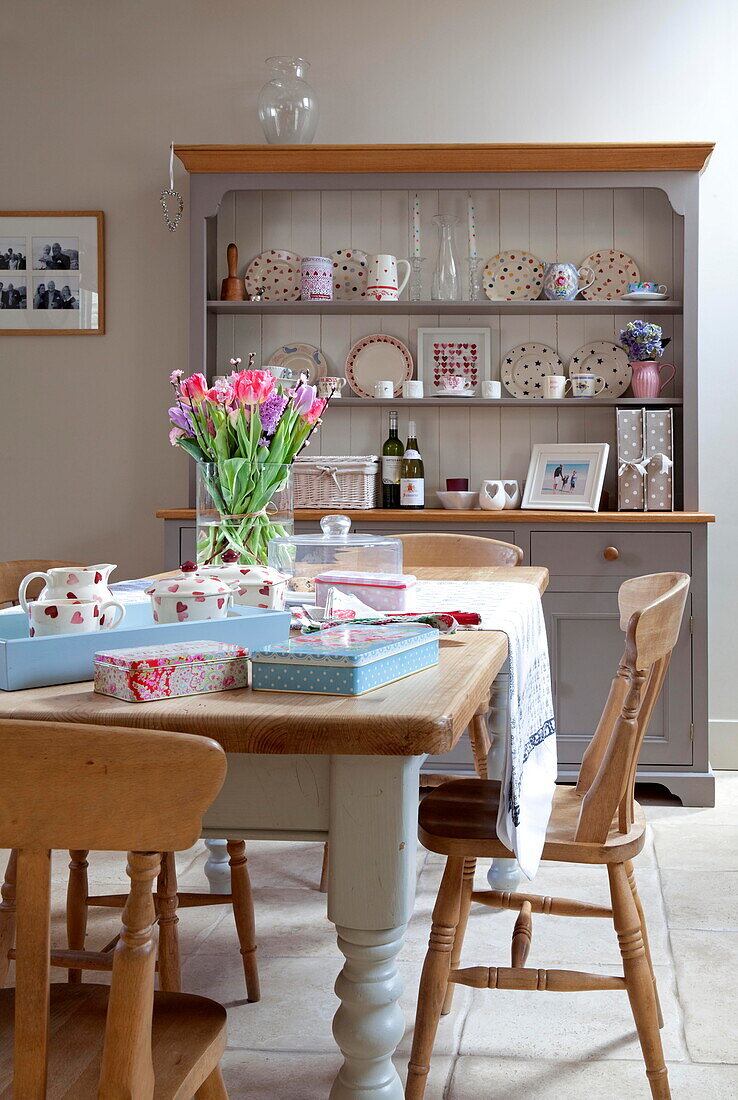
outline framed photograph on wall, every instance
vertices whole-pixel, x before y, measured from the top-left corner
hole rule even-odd
[[[480,391],[482,381],[490,378],[490,329],[483,327],[476,328],[452,327],[420,327],[418,331],[418,376],[424,383],[424,391],[427,396],[472,396]]]
[[[81,212],[0,212],[0,335],[101,335],[105,330],[103,213],[99,211]]]
[[[585,443],[581,444],[535,444],[532,451],[522,505],[522,509],[536,509],[574,511],[598,511],[609,450],[609,444]]]

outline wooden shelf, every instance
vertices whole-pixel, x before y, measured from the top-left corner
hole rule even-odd
[[[434,144],[328,145],[176,145],[175,152],[187,171],[193,173],[441,173],[594,172],[703,171],[714,147],[709,141],[678,143]]]
[[[441,315],[599,315],[639,313],[682,314],[683,302],[669,300],[638,303],[618,300],[598,301],[577,300],[564,303],[545,300],[529,301],[456,301],[450,302],[401,300],[397,302],[337,301],[252,301],[235,302],[208,300],[207,311],[214,314],[235,315],[281,314],[315,316],[337,315],[342,316],[374,314],[378,316]]]
[[[422,398],[364,398],[355,396],[333,399],[330,404],[330,412],[340,408],[398,407],[415,408],[420,407],[477,408],[481,406],[488,407],[525,407],[529,408],[572,407],[677,407],[683,405],[683,398],[662,397],[649,399],[632,397],[610,398],[569,398],[560,399],[510,398],[489,399],[480,397],[464,398],[426,397]]]
[[[714,522],[715,516],[707,512],[562,512],[551,510],[505,510],[496,512],[479,510],[451,510],[427,508],[422,510],[389,510],[381,509],[361,510],[339,509],[299,509],[295,511],[295,521],[300,522],[318,522],[323,516],[337,513],[345,515],[354,521],[412,524],[421,522],[478,523],[496,524],[519,523],[593,524],[600,523],[631,525],[636,524],[704,524]],[[156,518],[168,520],[195,520],[195,509],[163,509],[156,512]]]

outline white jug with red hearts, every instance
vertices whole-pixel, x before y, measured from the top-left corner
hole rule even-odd
[[[388,254],[377,254],[367,257],[367,277],[366,298],[370,300],[384,301],[389,300],[397,300],[404,289],[409,279],[411,271],[410,263],[406,260],[397,260],[395,256]],[[405,268],[403,280],[398,285],[398,265]]]
[[[71,600],[94,601],[100,604],[114,599],[108,584],[109,576],[115,568],[116,564],[100,564],[89,566],[73,566],[55,567],[48,570],[30,573],[21,582],[18,595],[20,605],[28,613],[28,602],[26,595],[29,584],[36,578],[45,581],[45,587],[37,598],[39,601],[48,602],[60,600]]]

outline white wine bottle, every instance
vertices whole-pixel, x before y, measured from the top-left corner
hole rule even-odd
[[[400,508],[419,509],[424,508],[424,465],[418,446],[415,422],[410,420],[408,427],[408,436],[407,445],[402,459],[400,475]]]
[[[400,505],[400,487],[401,465],[404,449],[403,445],[398,436],[398,415],[396,410],[390,410],[389,415],[389,435],[382,448],[381,470],[382,476],[382,507],[386,509],[398,509]]]

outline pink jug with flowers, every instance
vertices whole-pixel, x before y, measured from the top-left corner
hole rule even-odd
[[[667,363],[658,364],[655,360],[649,361],[634,361],[630,363],[632,370],[632,389],[634,397],[643,398],[656,398],[667,384],[674,378],[675,368],[673,364]],[[660,372],[667,367],[671,368],[671,373],[668,378],[662,381]]]

